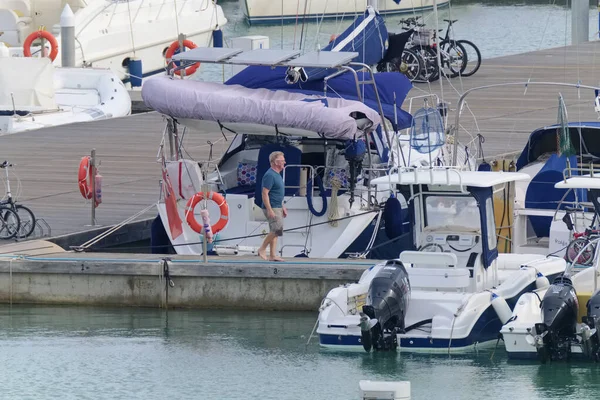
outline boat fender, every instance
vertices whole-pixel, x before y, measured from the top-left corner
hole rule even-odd
[[[204,209],[200,211],[200,212],[203,223],[203,227],[205,235],[207,239],[207,243],[212,243],[213,239],[213,233],[210,224],[210,217],[207,209]]]
[[[94,179],[95,179],[95,193],[94,197],[95,203],[95,207],[102,203],[102,184],[103,176],[98,173],[97,173]]]
[[[220,210],[220,216],[219,221],[210,227],[213,234],[220,232],[227,225],[229,218],[229,208],[224,196],[216,192],[209,192],[207,198],[216,203]],[[185,209],[186,220],[191,229],[198,233],[202,234],[204,232],[204,228],[196,219],[194,215],[194,208],[200,201],[204,199],[204,192],[198,192],[188,200]]]
[[[130,58],[127,66],[130,77],[130,82],[132,87],[141,87],[143,78],[143,69],[142,60],[135,58]]]
[[[503,325],[506,324],[512,315],[512,312],[508,304],[504,298],[492,292],[491,297],[491,304]]]
[[[314,216],[320,217],[326,214],[327,208],[327,198],[324,187],[321,177],[318,174],[315,179],[319,188],[320,194],[322,200],[323,206],[321,211],[317,212],[314,207],[312,201],[312,190],[313,184],[312,179],[308,181],[307,188],[307,196],[306,194],[307,204],[309,209]]]
[[[546,288],[550,285],[549,282],[548,278],[544,276],[541,272],[538,271],[537,274],[535,283],[536,285],[536,289],[539,289]]]
[[[42,30],[38,30],[28,35],[23,44],[23,53],[25,57],[32,57],[31,46],[33,42],[37,39],[44,39],[48,41],[51,47],[51,50],[48,57],[53,61],[54,61],[58,54],[58,43],[56,39],[50,32]]]
[[[88,200],[92,198],[91,183],[92,175],[91,160],[90,156],[83,156],[80,162],[78,174],[78,183],[80,192],[83,197]]]
[[[167,63],[170,63],[174,55],[179,48],[179,41],[173,41],[165,53],[165,56]],[[190,66],[185,69],[185,76],[189,76],[195,73],[200,66],[200,62],[196,62]],[[197,47],[195,43],[189,40],[183,40],[183,46],[191,50]],[[176,75],[181,76],[181,70],[176,70],[175,73]]]
[[[384,207],[383,216],[384,223],[385,229],[386,234],[389,239],[395,239],[403,234],[403,218],[402,207],[399,199],[392,194],[387,200]]]
[[[213,47],[218,48],[222,48],[223,46],[223,32],[221,29],[218,29],[214,30],[212,35],[213,37]]]

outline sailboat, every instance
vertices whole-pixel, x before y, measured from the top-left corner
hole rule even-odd
[[[279,253],[284,257],[305,256],[320,258],[346,257],[355,251],[367,257],[383,226],[384,206],[389,196],[389,186],[372,187],[371,180],[411,161],[417,166],[443,162],[440,147],[431,148],[431,152],[420,152],[408,142],[399,140],[398,132],[411,127],[412,116],[400,108],[412,84],[404,75],[397,73],[374,73],[370,67],[384,57],[387,30],[381,16],[370,6],[350,25],[346,31],[322,50],[303,54],[295,50],[258,49],[244,52],[240,49],[197,49],[174,56],[174,70],[198,62],[251,65],[223,84],[183,80],[165,76],[148,79],[142,88],[142,96],[147,105],[167,117],[165,143],[174,143],[169,156],[163,155],[165,192],[158,206],[161,224],[170,245],[178,254],[203,254],[202,238],[208,225],[196,208],[207,197],[217,201],[218,209],[208,201],[212,235],[216,235],[212,248],[217,254],[256,254],[267,228],[260,201],[260,182],[269,165],[269,154],[275,150],[284,152],[287,164],[283,172],[286,187],[285,200],[288,213],[285,223],[286,233],[280,241]],[[190,134],[205,131],[235,132],[235,136],[214,172],[200,170],[197,161],[183,159],[178,138],[183,129]],[[408,237],[398,237],[388,243],[392,253],[398,254]],[[405,212],[388,210],[398,221],[389,220],[389,224],[403,224],[401,217]]]

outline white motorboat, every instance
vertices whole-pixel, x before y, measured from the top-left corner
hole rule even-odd
[[[130,72],[134,75],[139,72],[130,71],[130,61],[134,59],[142,61],[141,72],[144,76],[163,71],[166,65],[165,52],[172,43],[178,40],[179,34],[184,34],[186,39],[201,47],[211,46],[213,42],[213,33],[226,24],[227,21],[220,7],[212,0],[194,0],[178,2],[174,0],[66,0],[74,13],[75,29],[75,66],[85,66],[99,68],[110,68],[121,79],[128,79]],[[36,33],[42,25],[56,38],[60,33],[60,18],[65,2],[60,0],[0,0],[0,41],[16,49],[16,53],[22,53],[24,44],[29,36]],[[60,45],[54,62],[56,66],[61,66]]]
[[[533,359],[538,358],[543,362],[564,360],[579,357],[600,362],[600,335],[596,333],[600,323],[600,294],[598,290],[598,235],[592,231],[588,236],[577,239],[579,245],[570,247],[578,253],[571,258],[575,261],[564,275],[558,278],[550,287],[526,294],[520,297],[509,321],[503,326],[501,331],[508,357],[512,359]],[[600,180],[591,173],[567,178],[555,185],[560,189],[586,189],[592,202],[596,215],[600,209],[598,201],[600,194]],[[577,268],[582,261],[589,267],[582,270]]]
[[[324,18],[335,18],[354,17],[362,13],[368,4],[368,0],[338,0],[334,1],[318,0],[285,1],[269,0],[240,0],[240,6],[250,24],[280,24],[284,22],[294,23],[298,21],[309,20],[315,21]],[[399,2],[392,0],[378,0],[378,11],[383,15],[410,14],[433,9],[435,0],[403,0]],[[448,7],[450,0],[437,0],[437,7]]]
[[[372,180],[374,185],[389,184],[397,185],[399,195],[407,199],[412,225],[413,250],[402,251],[399,258],[372,267],[365,271],[359,281],[332,289],[323,300],[319,312],[317,332],[321,346],[338,349],[395,350],[414,352],[453,352],[470,350],[496,341],[501,327],[508,319],[517,300],[522,294],[548,285],[548,280],[565,271],[565,261],[559,258],[536,255],[498,254],[494,213],[493,188],[529,177],[525,173],[462,171],[449,168],[405,168],[394,174]]]
[[[0,135],[65,124],[126,116],[131,112],[131,99],[124,85],[114,72],[107,69],[85,68],[55,68],[48,58],[3,57],[0,53]]]

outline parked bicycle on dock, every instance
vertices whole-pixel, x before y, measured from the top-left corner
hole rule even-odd
[[[33,234],[36,224],[36,219],[34,213],[27,207],[17,203],[13,198],[11,190],[8,169],[15,166],[5,161],[0,165],[0,169],[4,169],[6,181],[6,199],[1,201],[0,204],[2,215],[2,220],[7,220],[7,217],[12,218],[11,213],[16,214],[18,222],[16,232],[10,237],[3,237],[0,231],[0,239],[9,239],[15,237],[19,239],[26,238]],[[13,229],[9,232],[13,233]],[[10,220],[14,223],[13,219]]]

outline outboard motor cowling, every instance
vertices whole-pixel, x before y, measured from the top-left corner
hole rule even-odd
[[[600,333],[597,328],[600,328],[600,289],[592,295],[587,304],[587,315],[582,318],[582,328],[580,333],[582,342],[582,348],[585,356],[594,361],[600,361]]]
[[[410,285],[407,271],[399,260],[390,261],[375,275],[370,284],[365,305],[361,317],[361,327],[363,347],[366,351],[370,351],[371,346],[378,350],[394,350],[397,346],[396,332],[404,332],[406,314],[410,296]]]
[[[571,343],[576,342],[577,316],[579,307],[576,292],[572,285],[571,281],[568,277],[558,276],[548,289],[541,303],[542,319],[543,323],[539,323],[535,325],[537,336],[535,341],[540,344],[536,346],[542,361],[569,359],[571,350]]]

